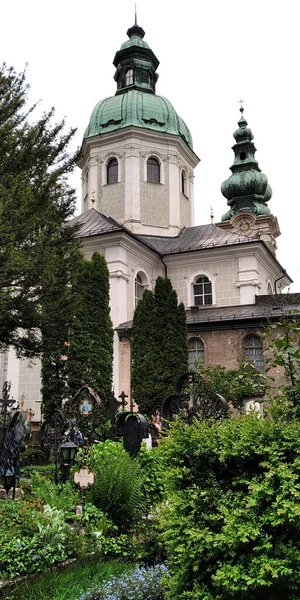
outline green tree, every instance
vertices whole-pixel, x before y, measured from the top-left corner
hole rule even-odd
[[[82,385],[89,383],[103,400],[107,401],[111,392],[112,386],[113,331],[110,317],[109,298],[109,275],[107,265],[103,256],[98,253],[94,253],[90,261],[82,258],[73,274],[72,287],[72,293],[75,299],[76,306],[71,325],[69,335],[70,344],[67,365],[69,397],[73,397]]]
[[[245,415],[237,419],[232,418],[213,425],[205,421],[197,422],[188,428],[179,422],[173,427],[170,437],[162,441],[159,450],[163,452],[168,493],[168,501],[160,511],[161,536],[166,547],[171,576],[169,600],[279,600],[284,597],[288,600],[298,600],[300,596],[300,544],[299,531],[300,521],[299,498],[300,494],[299,463],[300,442],[298,420],[280,424],[272,419],[261,419],[253,415]]]
[[[170,280],[159,277],[157,278],[154,295],[151,291],[145,291],[143,298],[138,304],[134,314],[132,334],[133,334],[132,355],[133,362],[132,371],[132,382],[133,396],[139,407],[140,411],[150,415],[155,406],[160,406],[164,400],[174,393],[176,384],[181,375],[188,370],[188,358],[186,325],[184,304],[178,304],[177,294],[172,288]]]
[[[65,277],[54,284],[59,259],[59,268],[69,274],[73,257],[72,247],[77,245],[74,228],[64,226],[65,221],[72,215],[75,207],[75,192],[67,185],[67,177],[75,167],[76,155],[68,154],[68,146],[76,130],[65,131],[65,122],[53,123],[54,108],[34,121],[35,106],[28,107],[28,86],[25,73],[16,73],[14,69],[3,65],[0,69],[0,231],[1,245],[0,270],[0,350],[12,345],[19,355],[33,356],[42,351],[42,330],[44,317],[47,325],[48,316],[43,307],[43,302],[49,311],[51,304],[51,284],[54,289],[56,313],[63,308]],[[61,283],[62,289],[60,294],[58,288]]]
[[[290,417],[300,416],[300,329],[299,316],[292,313],[280,321],[270,324],[267,330],[266,335],[271,341],[266,352],[266,358],[267,372],[274,368],[281,367],[284,375],[284,380],[279,390],[280,397],[290,406]],[[285,411],[286,416],[288,411]]]
[[[62,400],[68,398],[68,380],[67,376],[69,332],[75,309],[75,297],[70,283],[72,275],[77,268],[82,255],[70,245],[69,266],[66,265],[66,251],[62,253],[53,252],[51,270],[48,271],[43,299],[42,308],[43,312],[42,327],[42,356],[41,367],[42,389],[42,406],[43,418],[51,417],[55,408],[61,408]]]

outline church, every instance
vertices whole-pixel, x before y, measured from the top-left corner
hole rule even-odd
[[[114,96],[100,100],[92,112],[83,138],[80,162],[82,185],[81,214],[72,220],[78,224],[83,254],[89,259],[95,251],[104,254],[109,270],[111,319],[115,331],[113,389],[116,397],[123,391],[131,398],[131,327],[134,310],[146,289],[154,289],[157,276],[167,276],[186,308],[190,365],[199,357],[206,364],[220,364],[235,369],[243,356],[250,357],[262,371],[264,367],[261,333],[270,312],[278,317],[278,305],[273,301],[292,281],[276,257],[276,239],[280,234],[278,222],[268,205],[272,196],[272,191],[256,160],[253,136],[241,106],[237,129],[234,133],[232,173],[220,188],[224,198],[224,213],[217,224],[195,225],[194,220],[194,172],[200,160],[194,150],[191,132],[170,101],[156,94],[159,61],[145,40],[145,31],[136,23],[126,31],[128,37],[114,57],[116,91]],[[39,360],[33,365],[25,360],[19,361],[10,350],[1,356],[0,371],[4,379],[12,379],[12,394],[35,412],[34,421],[40,420],[40,391]]]

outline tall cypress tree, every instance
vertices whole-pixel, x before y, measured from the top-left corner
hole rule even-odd
[[[69,349],[67,367],[69,395],[71,399],[82,385],[89,383],[103,400],[107,401],[111,392],[112,382],[113,330],[110,316],[109,299],[109,275],[107,265],[103,256],[98,253],[94,253],[90,261],[82,257],[73,278],[72,289],[76,304],[69,335]]]
[[[134,400],[138,405],[140,411],[150,415],[155,406],[160,406],[164,400],[174,392],[176,384],[181,375],[188,370],[188,356],[185,311],[183,303],[178,305],[177,293],[172,289],[171,281],[167,278],[157,277],[154,295],[151,291],[145,291],[143,298],[138,304],[134,315],[132,332],[133,336],[132,351],[132,388]]]

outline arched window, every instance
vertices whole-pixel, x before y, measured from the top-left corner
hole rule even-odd
[[[159,184],[160,182],[160,165],[159,161],[155,158],[154,157],[150,157],[147,162],[147,181],[151,183]]]
[[[111,158],[107,164],[107,184],[117,183],[118,181],[118,162],[116,158]]]
[[[270,282],[268,282],[267,290],[267,294],[270,295],[274,294],[273,293],[273,291],[272,286]]]
[[[138,302],[142,299],[145,288],[141,275],[139,273],[136,275],[135,282],[135,306],[137,306]]]
[[[264,371],[264,362],[263,349],[263,345],[259,336],[254,334],[250,334],[245,336],[244,341],[244,356],[253,362],[258,370]]]
[[[185,170],[182,170],[181,175],[181,191],[186,197],[187,195],[187,179]]]
[[[133,68],[132,70],[131,68],[126,71],[125,82],[125,84],[126,86],[134,84],[133,83]]]
[[[204,276],[199,276],[194,282],[193,286],[194,306],[211,305],[212,303],[212,284],[208,277]]]
[[[189,364],[190,368],[195,366],[195,361],[198,360],[204,361],[204,345],[202,339],[197,337],[193,337],[188,340],[188,350]]]

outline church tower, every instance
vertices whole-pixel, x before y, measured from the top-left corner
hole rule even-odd
[[[159,61],[144,39],[145,31],[135,23],[127,32],[128,38],[116,54],[113,63],[116,68],[114,77],[117,88],[115,96],[101,100],[95,107],[84,135],[81,158],[79,164],[82,170],[82,213],[94,206],[100,213],[111,217],[134,233],[151,235],[176,236],[182,228],[194,225],[194,169],[199,160],[193,150],[191,132],[167,99],[156,94],[157,70]]]
[[[255,157],[256,148],[253,142],[253,134],[243,115],[244,108],[240,107],[241,117],[238,122],[238,128],[233,135],[235,143],[232,148],[235,155],[234,162],[231,167],[232,175],[222,183],[221,192],[226,199],[230,209],[223,215],[222,220],[218,225],[226,229],[232,230],[250,238],[262,239],[272,252],[276,255],[276,239],[280,234],[277,218],[272,215],[267,204],[272,196],[272,191],[265,174],[261,170]]]

